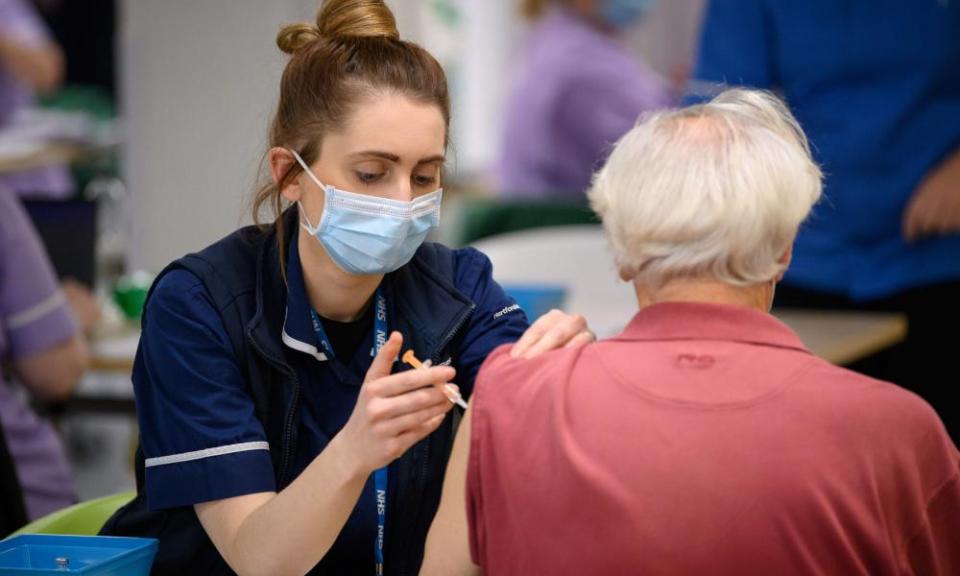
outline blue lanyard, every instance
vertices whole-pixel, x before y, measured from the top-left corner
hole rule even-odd
[[[388,467],[383,467],[374,472],[375,501],[377,516],[377,531],[375,537],[374,548],[377,576],[384,576],[384,563],[383,548],[386,518],[386,500],[388,481]],[[372,354],[376,355],[385,344],[388,336],[387,311],[387,304],[382,288],[378,288],[375,296],[374,347]],[[320,320],[316,313],[311,308],[311,315],[315,332],[320,345],[328,359],[335,359],[334,349],[327,336]]]

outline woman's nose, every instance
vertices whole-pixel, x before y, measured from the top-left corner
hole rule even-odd
[[[411,201],[413,198],[413,191],[411,183],[410,178],[406,178],[398,185],[396,200],[405,201]]]

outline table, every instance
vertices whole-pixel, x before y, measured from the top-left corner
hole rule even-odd
[[[117,372],[129,374],[132,370],[133,364],[141,332],[137,329],[131,328],[121,332],[105,336],[95,337],[91,343],[91,361],[90,370],[97,372],[117,373]]]
[[[903,340],[907,333],[907,321],[905,315],[855,312],[794,310],[783,309],[775,311],[775,315],[794,330],[813,353],[837,365],[847,365],[876,353]]]
[[[136,411],[132,384],[130,379],[140,335],[139,329],[131,328],[95,336],[90,343],[91,360],[88,372],[81,380],[67,404],[67,409],[71,412],[89,412],[101,414],[118,414],[133,415]]]
[[[0,155],[0,174],[16,172],[53,165],[69,165],[95,152],[90,147],[68,144],[45,143],[29,150],[25,148],[22,154],[18,153],[6,155]]]

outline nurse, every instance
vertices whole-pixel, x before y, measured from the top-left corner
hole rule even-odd
[[[154,574],[362,574],[415,574],[420,566],[426,533],[438,504],[445,465],[459,416],[437,382],[454,382],[468,399],[480,364],[496,346],[519,340],[520,355],[592,340],[582,318],[556,312],[542,318],[527,333],[527,319],[492,278],[490,261],[474,249],[453,250],[423,241],[439,220],[450,110],[446,76],[436,60],[421,47],[400,39],[393,15],[381,0],[326,0],[314,24],[289,25],[280,32],[276,43],[290,58],[284,72],[267,157],[273,179],[255,195],[254,217],[270,209],[270,223],[244,229],[165,268],[150,292],[143,319],[143,333],[133,373],[141,435],[137,498],[108,521],[104,533],[160,538]],[[409,371],[395,359],[408,349],[434,367]]]

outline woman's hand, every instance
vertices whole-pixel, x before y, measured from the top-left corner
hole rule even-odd
[[[339,434],[362,473],[367,474],[392,462],[413,445],[437,429],[453,404],[434,384],[438,382],[449,382],[455,375],[454,368],[442,366],[413,370],[391,375],[392,365],[402,349],[403,336],[395,331],[378,353],[367,373],[352,415]]]
[[[595,334],[589,329],[583,316],[567,314],[559,310],[555,309],[537,319],[511,350],[511,357],[516,358],[532,358],[540,354],[562,347],[566,348],[575,347],[587,344],[596,340]]]

